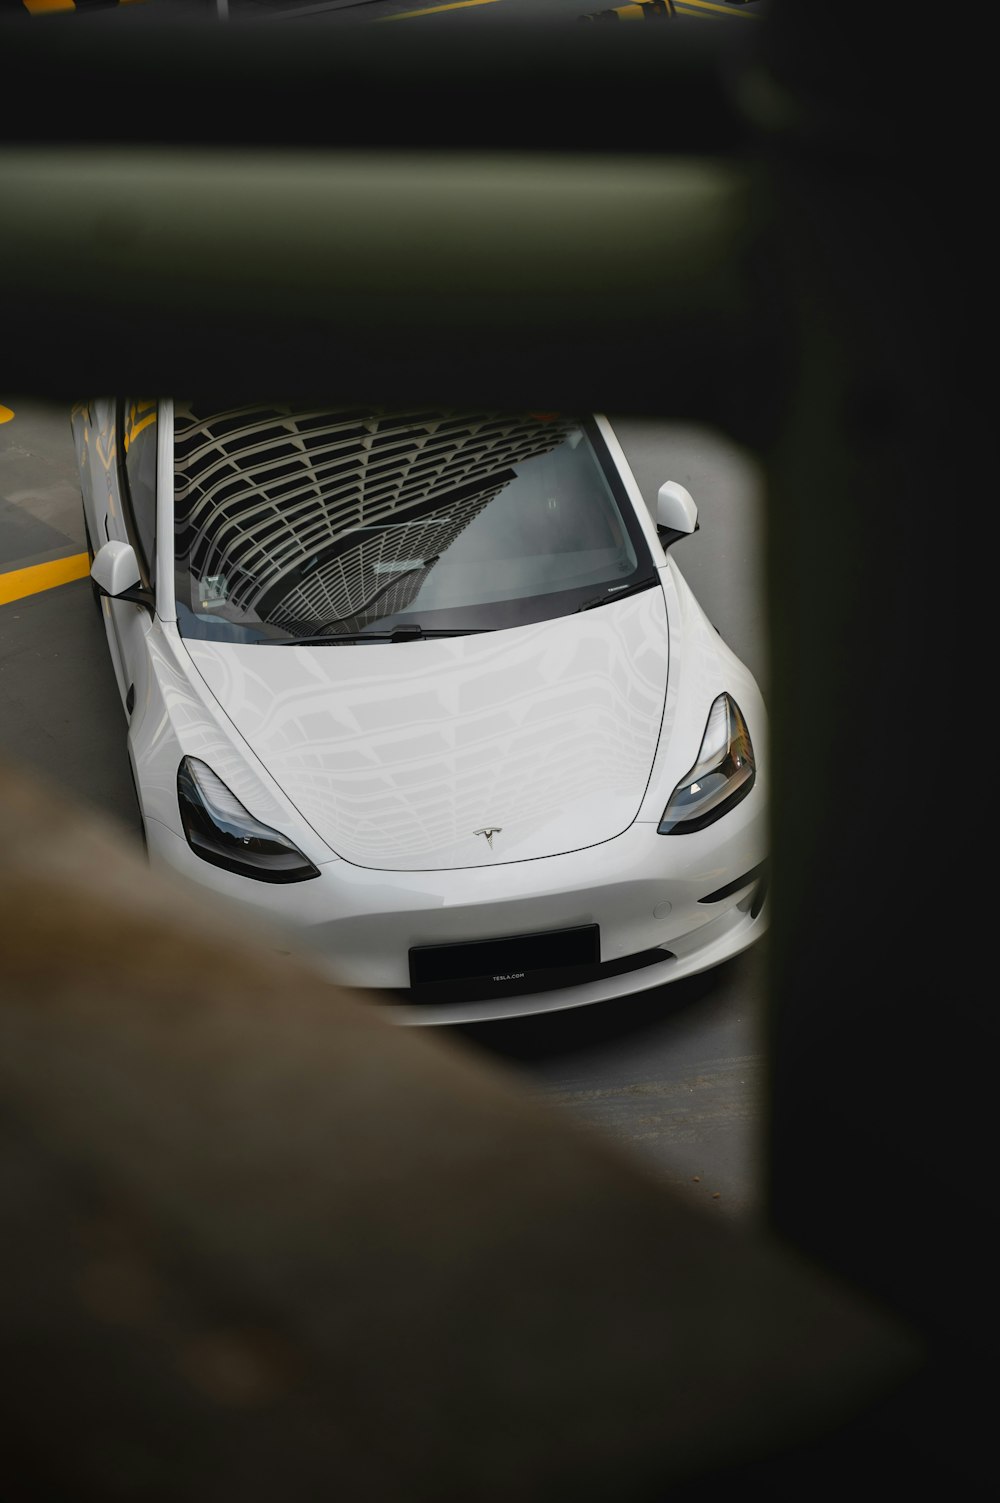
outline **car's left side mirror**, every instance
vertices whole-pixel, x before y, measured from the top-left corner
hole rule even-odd
[[[130,601],[152,612],[154,608],[152,593],[142,585],[138,561],[131,545],[117,540],[109,540],[98,550],[90,570],[91,577],[101,592],[114,599]]]

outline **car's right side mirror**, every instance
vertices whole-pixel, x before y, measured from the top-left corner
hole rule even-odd
[[[661,542],[665,547],[680,537],[692,534],[698,529],[697,506],[689,491],[677,482],[667,481],[660,488],[657,495],[656,522]]]

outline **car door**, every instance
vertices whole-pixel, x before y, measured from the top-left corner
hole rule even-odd
[[[153,594],[155,587],[157,454],[157,402],[153,399],[128,398],[117,401],[116,419],[117,489],[120,505],[119,511],[108,510],[108,536],[131,544],[135,552],[143,586]],[[146,638],[152,627],[152,616],[144,606],[127,600],[110,600],[109,604],[121,675],[120,686],[127,714],[131,716],[136,699],[144,695],[147,667]]]
[[[70,424],[78,468],[88,549],[93,556],[110,537],[109,515],[119,509],[117,501],[117,477],[115,427],[115,401],[106,399],[91,399],[76,402],[71,410]]]

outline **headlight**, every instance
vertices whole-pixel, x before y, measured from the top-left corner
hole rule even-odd
[[[728,812],[749,793],[755,780],[755,762],[748,730],[740,709],[727,692],[717,698],[712,705],[696,763],[673,791],[658,826],[658,834],[683,834],[703,829]]]
[[[241,875],[263,881],[281,883],[300,881],[319,876],[319,871],[299,850],[279,833],[254,819],[229,789],[205,763],[186,756],[180,764],[177,777],[178,796],[181,818],[188,843],[197,856],[214,865]]]

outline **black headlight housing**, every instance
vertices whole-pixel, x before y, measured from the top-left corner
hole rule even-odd
[[[242,876],[263,882],[288,883],[311,879],[320,876],[319,869],[280,833],[256,820],[207,764],[187,755],[178,766],[177,789],[181,820],[188,843],[195,854],[208,863]]]
[[[750,793],[756,778],[754,754],[746,722],[737,704],[728,693],[722,693],[712,703],[696,762],[674,789],[658,825],[658,833],[668,835],[691,833],[705,828],[729,812]]]

